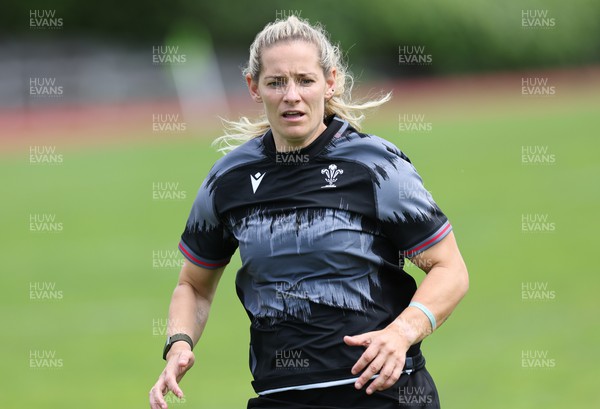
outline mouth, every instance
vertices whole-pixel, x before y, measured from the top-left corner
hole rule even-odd
[[[295,110],[285,110],[281,115],[285,120],[294,121],[299,120],[305,116],[305,113],[301,111]]]

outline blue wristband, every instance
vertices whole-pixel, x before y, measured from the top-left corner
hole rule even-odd
[[[423,312],[427,317],[429,319],[432,329],[432,333],[436,328],[436,324],[437,326],[436,320],[434,316],[429,309],[422,304],[417,302],[412,301],[411,303],[410,301],[409,307],[413,307],[417,308]]]

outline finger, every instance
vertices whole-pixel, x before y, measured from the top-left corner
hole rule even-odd
[[[365,350],[361,356],[357,361],[351,370],[352,375],[357,375],[362,371],[375,359],[379,352],[379,348],[372,345]]]
[[[379,372],[379,376],[370,384],[366,391],[369,395],[377,391],[385,390],[394,384],[398,379],[395,368],[397,368],[396,361],[392,359],[388,359],[383,365]]]
[[[180,398],[184,395],[178,384],[178,378],[180,378],[179,372],[180,370],[178,365],[172,365],[168,364],[161,376],[162,384],[161,393],[164,397],[170,390],[176,396]]]
[[[158,385],[162,382],[160,380],[150,391],[149,395],[150,405],[150,409],[166,409],[169,407],[163,397],[164,393],[163,390],[164,388]]]
[[[179,386],[174,376],[166,376],[167,393],[168,393],[169,389],[173,394],[179,398],[183,398],[184,395],[183,392]]]
[[[366,334],[362,334],[354,336],[345,336],[343,339],[346,344],[350,346],[363,346],[368,347],[371,343],[372,337],[372,333],[364,333]]]
[[[378,374],[385,363],[385,358],[382,354],[378,354],[375,358],[370,361],[370,362],[365,368],[359,379],[355,382],[355,386],[357,389],[361,389],[374,375]]]
[[[394,374],[393,376],[395,380],[394,380],[393,384],[388,386],[388,388],[390,387],[398,381],[402,375],[403,371],[404,364],[402,361],[402,364],[396,366],[394,370]]]

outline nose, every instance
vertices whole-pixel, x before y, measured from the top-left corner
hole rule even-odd
[[[300,101],[300,96],[297,84],[296,85],[295,81],[290,81],[287,85],[283,90],[284,92],[284,96],[283,98],[284,102],[289,103],[296,103]]]

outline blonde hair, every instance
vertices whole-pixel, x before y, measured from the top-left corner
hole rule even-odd
[[[292,15],[284,20],[277,20],[266,25],[262,31],[258,33],[250,48],[249,61],[243,71],[244,76],[249,75],[257,82],[261,71],[261,58],[263,50],[277,43],[287,41],[304,41],[317,46],[321,68],[326,76],[334,67],[337,71],[333,97],[325,101],[325,117],[334,114],[347,121],[356,129],[360,131],[360,124],[365,117],[362,111],[379,106],[391,99],[391,93],[386,94],[379,98],[361,103],[352,102],[351,93],[354,83],[354,79],[344,63],[339,46],[331,43],[324,28],[319,24],[313,26],[306,20]],[[218,145],[218,150],[225,153],[249,140],[262,135],[271,127],[264,113],[259,119],[253,121],[244,116],[237,121],[231,121],[223,119],[225,134],[215,140],[212,145]]]

